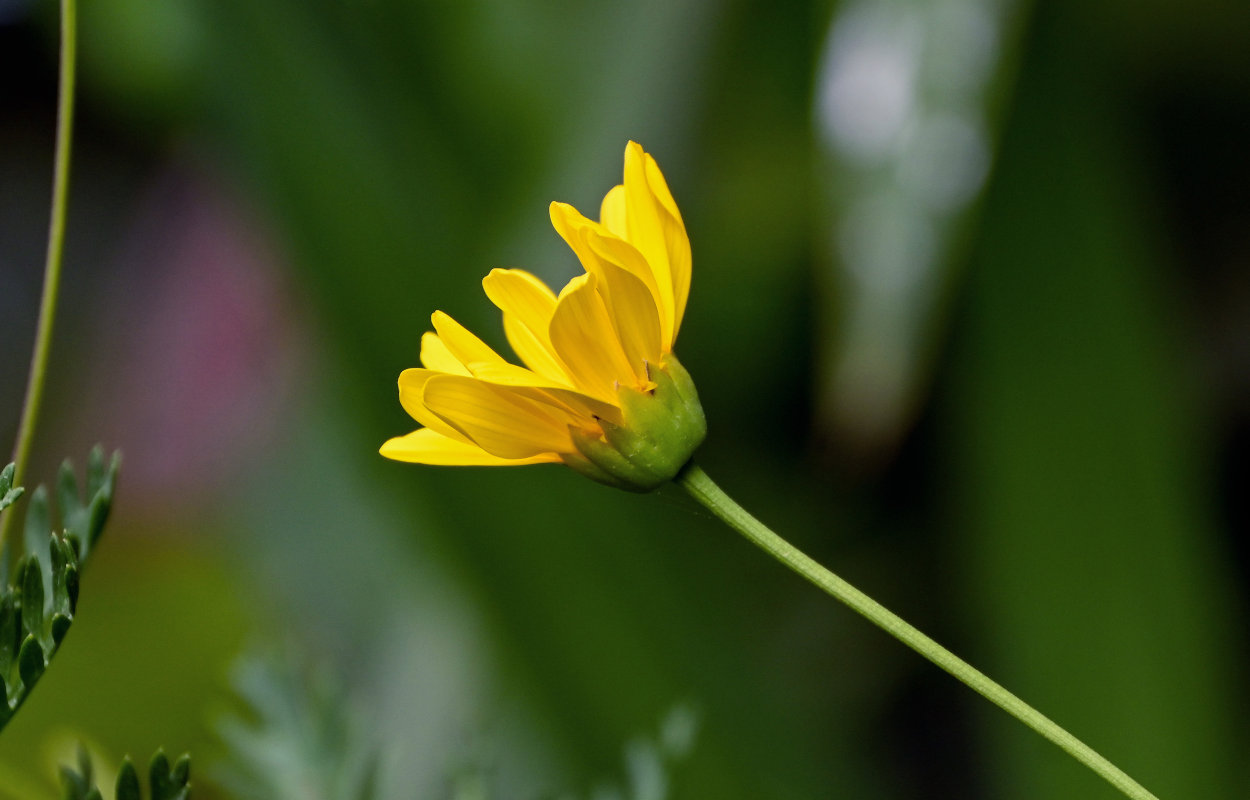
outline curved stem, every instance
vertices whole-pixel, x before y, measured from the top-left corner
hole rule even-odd
[[[61,49],[59,71],[57,127],[52,198],[45,271],[38,326],[27,385],[26,394],[13,457],[16,467],[13,484],[21,485],[29,457],[41,406],[47,365],[55,319],[63,254],[68,195],[76,65],[76,0],[61,0]],[[10,508],[5,516],[0,542],[11,544],[14,535],[16,512]]]
[[[899,640],[1049,740],[1101,776],[1127,796],[1136,800],[1159,800],[1155,796],[1106,759],[1051,720],[862,592],[816,562],[783,539],[735,503],[696,465],[691,461],[674,480],[697,500],[733,528],[787,566]]]

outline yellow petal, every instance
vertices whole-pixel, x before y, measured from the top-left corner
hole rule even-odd
[[[614,405],[618,386],[624,383],[634,383],[634,372],[623,350],[601,295],[596,289],[596,280],[593,274],[588,273],[572,280],[560,294],[549,332],[553,346],[579,390]]]
[[[476,445],[468,442],[448,438],[428,428],[422,428],[403,436],[393,438],[384,443],[379,451],[384,457],[399,461],[446,466],[505,466],[560,462],[560,457],[552,452],[519,459],[504,459],[486,452]]]
[[[429,369],[411,368],[401,372],[398,382],[400,404],[406,412],[421,424],[436,431],[444,436],[469,442],[467,438],[450,426],[438,416],[426,408],[423,397],[425,385],[431,377],[445,373]]]
[[[661,220],[660,209],[647,184],[646,155],[638,144],[630,142],[626,148],[624,178],[628,241],[643,255],[653,274],[666,345],[671,343],[675,320],[673,282],[664,227]]]
[[[661,222],[666,247],[673,290],[673,312],[672,339],[666,344],[670,350],[680,327],[689,295],[691,279],[691,251],[689,239],[679,211],[665,180],[654,158],[649,154],[645,154],[645,173],[648,187],[657,204],[657,214]]]
[[[553,203],[550,208],[553,226],[575,251],[587,272],[595,276],[598,290],[605,302],[631,368],[640,386],[646,383],[645,363],[654,363],[658,360],[665,332],[661,325],[658,309],[660,298],[651,269],[636,249],[610,232],[607,228],[588,219],[567,204]]]
[[[617,185],[606,194],[601,205],[600,218],[601,223],[613,234],[621,238],[627,238],[627,220],[625,200],[625,186]]]
[[[567,375],[547,342],[540,340],[539,335],[511,314],[504,314],[503,319],[505,334],[513,350],[525,365],[538,374],[554,380],[568,381]]]
[[[569,204],[554,202],[550,206],[550,217],[554,228],[576,254],[587,273],[594,275],[598,291],[606,297],[610,293],[610,289],[602,260],[594,251],[589,242],[589,230],[600,226],[588,219]]]
[[[621,422],[621,410],[617,405],[609,403],[578,390],[549,380],[531,371],[508,364],[500,366],[494,365],[481,369],[475,378],[484,382],[511,389],[516,395],[556,409],[561,414],[574,418],[574,423],[584,427],[593,426],[596,418],[609,420],[614,423]]]
[[[641,281],[651,293],[651,301],[658,312],[661,308],[659,287],[655,286],[655,277],[645,259],[635,246],[609,232],[601,227],[587,227],[581,234],[599,260],[618,267]],[[607,271],[600,268],[600,272]]]
[[[654,157],[642,151],[639,145],[639,151],[643,154],[646,180],[650,193],[666,212],[680,223],[681,219],[680,212],[664,177]]]
[[[421,344],[420,361],[426,368],[456,374],[468,375],[469,371],[451,352],[435,332],[426,332],[422,338]]]
[[[602,265],[610,291],[605,299],[609,315],[626,358],[635,378],[636,387],[642,389],[649,388],[647,364],[659,364],[661,357],[661,328],[654,297],[641,280],[623,269],[606,262]]]
[[[551,346],[548,334],[549,323],[556,305],[556,297],[542,281],[526,271],[515,269],[494,269],[483,281],[484,290],[493,303],[503,312],[505,334],[516,353],[526,365],[539,374],[568,385],[569,381]]]
[[[579,254],[579,259],[590,273],[594,273],[598,279],[604,280],[607,276],[601,262],[606,261],[632,274],[644,283],[656,298],[655,302],[658,308],[660,301],[652,269],[640,252],[631,244],[610,231],[604,226],[587,219],[570,206],[562,204],[553,204],[553,223],[562,236]],[[557,222],[557,211],[561,212]],[[605,291],[602,284],[599,291]],[[554,205],[561,205],[559,210]]]
[[[660,311],[658,292],[651,273],[641,255],[628,243],[610,234],[604,234],[601,229],[587,229],[584,236],[600,260],[600,270],[610,291],[605,294],[609,309],[627,356],[636,371],[641,369],[640,360],[655,364],[661,353],[671,351],[671,332],[664,329]]]
[[[474,372],[476,365],[481,364],[506,363],[506,360],[476,336],[442,311],[436,311],[432,316],[432,322],[442,343],[446,346],[447,350],[466,367],[470,373]]]
[[[583,229],[596,224],[586,218],[572,206],[566,203],[552,202],[549,208],[549,214],[553,227],[575,253],[584,269],[589,273],[599,274],[599,261],[582,234]]]
[[[483,279],[483,287],[488,297],[501,311],[514,315],[524,324],[534,330],[545,330],[554,311],[557,298],[550,288],[538,278],[525,270],[496,268]]]
[[[426,407],[487,452],[505,459],[527,458],[546,453],[573,452],[573,446],[567,427],[575,421],[570,415],[561,413],[555,408],[537,403],[508,388],[461,376],[441,374],[429,378],[424,388],[423,400]]]

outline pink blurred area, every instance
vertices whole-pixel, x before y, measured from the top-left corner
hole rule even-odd
[[[162,515],[206,503],[247,475],[248,467],[272,447],[307,360],[301,307],[277,247],[261,222],[219,181],[200,168],[174,163],[160,167],[136,198],[117,251],[103,256],[99,296],[85,303],[92,310],[84,324],[69,323],[62,342],[80,375],[58,377],[54,386],[72,385],[73,409],[56,400],[49,414],[48,434],[55,435],[58,417],[72,426],[62,434],[82,446],[66,442],[57,452],[77,453],[95,440],[124,452],[124,501],[129,513]],[[43,449],[56,446],[47,437]]]

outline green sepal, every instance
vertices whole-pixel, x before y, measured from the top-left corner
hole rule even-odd
[[[647,392],[626,386],[618,389],[618,402],[622,412],[622,423],[618,425],[606,420],[598,420],[603,435],[571,427],[570,431],[575,448],[588,464],[575,457],[564,456],[565,463],[586,476],[605,484],[638,492],[651,491],[674,478],[706,436],[706,420],[692,380],[675,355],[669,354],[662,364],[648,366],[648,376],[655,387]]]
[[[574,444],[585,459],[564,457],[564,462],[587,477],[613,487],[636,492],[649,492],[664,482],[633,464],[623,455],[602,438],[571,426],[570,431]],[[605,429],[611,424],[601,420]]]
[[[631,490],[630,486],[612,476],[579,453],[561,454],[562,462],[582,475],[595,481],[612,487],[624,490]],[[589,437],[578,428],[570,425],[569,432],[576,444],[578,437]]]

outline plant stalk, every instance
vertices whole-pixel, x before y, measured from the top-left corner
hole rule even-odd
[[[688,493],[722,520],[779,561],[935,664],[1052,742],[1134,800],[1158,800],[1158,798],[1109,761],[1054,722],[883,606],[819,564],[779,536],[748,513],[729,497],[694,463],[690,462],[675,479]]]
[[[76,0],[61,0],[61,44],[58,89],[57,123],[53,183],[47,252],[38,324],[23,408],[13,455],[15,464],[14,485],[22,485],[41,408],[58,300],[67,214],[75,87],[77,39],[77,17]],[[11,507],[6,512],[0,532],[0,542],[15,549],[16,512]]]

